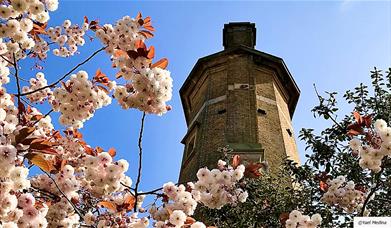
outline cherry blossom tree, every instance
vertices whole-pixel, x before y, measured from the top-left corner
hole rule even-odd
[[[0,227],[130,227],[139,228],[149,226],[150,220],[155,227],[182,227],[201,228],[207,226],[191,217],[199,204],[214,208],[219,208],[225,205],[235,205],[246,200],[248,193],[241,188],[241,182],[247,167],[239,164],[232,165],[224,161],[218,161],[217,168],[212,170],[205,168],[200,169],[194,182],[175,184],[171,182],[165,184],[162,188],[142,191],[139,187],[141,180],[143,148],[142,139],[146,115],[163,115],[172,108],[167,103],[172,97],[172,79],[167,69],[168,59],[154,60],[155,47],[146,45],[147,40],[153,36],[154,29],[150,17],[143,17],[140,13],[134,18],[127,16],[121,18],[113,24],[103,24],[85,17],[80,19],[81,24],[76,24],[67,19],[60,25],[50,27],[49,20],[51,11],[55,11],[59,4],[57,0],[4,0],[0,6],[0,186]],[[80,130],[85,122],[92,118],[97,110],[111,104],[114,100],[124,109],[139,109],[142,113],[141,125],[138,141],[138,155],[139,161],[137,169],[132,171],[138,175],[134,181],[126,174],[130,164],[125,160],[116,158],[116,152],[113,148],[105,150],[100,147],[91,147],[84,139]],[[98,39],[101,45],[88,58],[84,59],[53,82],[48,82],[43,71],[29,79],[21,78],[21,62],[31,58],[39,62],[49,58],[76,58],[80,46],[89,44],[88,39]],[[83,65],[102,52],[106,52],[108,61],[119,72],[114,76],[110,77],[98,69],[92,74],[82,70]],[[55,130],[50,115],[53,111],[61,113],[58,121],[64,128]],[[155,197],[154,203],[148,206],[143,205],[144,197]],[[52,108],[48,113],[42,113],[38,108],[45,104]],[[32,176],[29,171],[35,165],[41,172]],[[6,92],[14,85],[15,93]],[[32,66],[41,70],[39,65]]]
[[[282,226],[291,228],[302,227],[353,227],[353,217],[360,216],[370,216],[389,217],[391,205],[391,95],[391,68],[384,73],[375,67],[371,72],[371,85],[360,84],[352,90],[345,91],[343,97],[353,110],[345,115],[341,115],[336,92],[326,92],[326,96],[320,95],[314,86],[319,102],[312,110],[314,117],[321,117],[331,122],[331,126],[323,130],[313,129],[302,129],[298,138],[306,142],[306,148],[310,153],[305,154],[307,159],[303,164],[299,165],[289,159],[281,166],[281,170],[276,173],[260,173],[258,179],[244,179],[244,189],[250,193],[246,202],[234,208],[224,207],[219,211],[203,207],[200,209],[207,215],[209,224],[215,224],[220,227],[277,227]]]

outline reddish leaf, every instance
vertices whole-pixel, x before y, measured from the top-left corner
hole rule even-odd
[[[371,115],[367,115],[363,117],[362,116],[363,123],[365,127],[369,128],[372,124],[372,117]]]
[[[121,50],[115,50],[114,55],[114,57],[118,58],[119,57],[127,57],[127,53],[125,51]]]
[[[102,73],[100,69],[101,68],[98,68],[95,74],[94,78],[101,78],[106,76],[106,74]]]
[[[26,138],[19,143],[22,143],[24,145],[29,145],[35,140],[39,138],[33,137],[28,137],[30,138]]]
[[[326,182],[322,181],[320,181],[319,186],[320,190],[324,192],[327,192],[328,188],[328,184]]]
[[[94,150],[90,147],[86,145],[84,147],[85,152],[88,154],[92,156],[96,156],[96,154]]]
[[[281,224],[285,227],[285,224],[286,222],[289,218],[289,213],[285,212],[284,212],[280,214],[279,219]]]
[[[360,124],[362,123],[362,119],[361,115],[357,112],[355,112],[357,111],[353,112],[354,117],[356,121]]]
[[[360,125],[356,123],[349,125],[347,129],[348,129],[348,135],[355,136],[355,135],[359,135],[363,133],[364,133],[364,131]]]
[[[154,27],[153,26],[144,24],[143,28],[147,29],[147,30],[152,32],[155,31]]]
[[[88,17],[86,16],[84,16],[84,23],[87,23],[88,24],[89,20],[88,22]]]
[[[33,127],[27,127],[20,129],[18,133],[15,137],[15,142],[16,144],[20,143],[24,140],[31,134],[35,131],[35,128]]]
[[[80,202],[78,198],[73,197],[70,199],[73,204],[78,204]]]
[[[66,161],[65,159],[61,161],[61,164],[60,169],[62,170],[67,163],[67,159]]]
[[[186,225],[191,225],[197,221],[193,218],[188,216],[186,219],[185,224]]]
[[[90,30],[95,31],[99,29],[100,28],[99,23],[99,22],[100,21],[94,20],[90,22],[89,25],[89,29],[92,29]]]
[[[149,58],[147,57],[148,55],[148,51],[144,48],[138,48],[136,51],[132,50],[127,51],[128,56],[133,59],[137,59],[136,58],[141,56],[144,57]]]
[[[127,211],[131,211],[134,207],[135,203],[135,197],[129,194],[125,196],[124,205]]]
[[[24,104],[22,102],[18,102],[18,113],[21,114],[25,113],[26,111]]]
[[[151,65],[151,68],[153,68],[157,67],[162,69],[166,69],[166,68],[168,65],[168,59],[166,58],[164,58]]]
[[[247,165],[245,171],[244,175],[248,177],[257,177],[261,176],[261,174],[259,170],[259,169],[263,167],[264,165],[260,163],[251,163]]]
[[[50,172],[55,169],[52,161],[45,160],[43,156],[39,154],[34,154],[30,153],[26,155],[26,157],[30,162],[31,163],[37,166],[46,172]]]
[[[38,35],[41,34],[47,34],[47,32],[45,30],[47,26],[47,23],[41,24],[43,23],[35,22],[33,24],[33,29],[28,33],[31,35],[36,39],[39,39]]]
[[[147,58],[150,59],[154,58],[155,54],[155,50],[154,46],[151,46],[148,51]]]
[[[150,23],[151,22],[151,18],[152,17],[148,16],[144,19],[144,23]]]
[[[32,113],[32,109],[30,105],[29,106],[28,104],[27,111],[28,114]]]
[[[362,134],[364,132],[363,129],[360,124],[356,123],[355,123],[353,124],[352,124],[347,127],[348,133],[348,135],[354,136]]]
[[[31,117],[31,121],[37,121],[42,119],[43,117],[43,115],[35,115]]]
[[[136,15],[136,20],[138,20],[142,18],[142,16],[141,12],[138,12],[137,17]]]
[[[113,157],[116,155],[116,150],[114,148],[110,148],[108,151],[108,152],[112,158]]]
[[[95,148],[95,151],[98,153],[100,153],[104,151],[103,148],[102,148],[98,146]]]
[[[142,30],[138,33],[142,35],[147,39],[152,38],[154,36],[150,31],[144,30]]]
[[[146,45],[145,44],[142,40],[139,40],[135,42],[135,45],[136,49],[143,48],[141,49],[146,49]]]
[[[241,162],[241,160],[239,155],[234,155],[233,158],[232,162],[232,166],[235,170],[240,164]]]
[[[115,204],[111,202],[106,201],[102,201],[98,203],[97,206],[103,207],[114,213],[117,212],[117,208]]]

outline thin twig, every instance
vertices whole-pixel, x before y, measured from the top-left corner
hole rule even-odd
[[[54,110],[52,108],[50,111],[46,113],[43,117],[37,120],[33,123],[33,126],[40,122],[40,120],[44,119],[45,118],[51,114]]]
[[[90,60],[96,55],[100,52],[104,50],[105,50],[106,47],[103,47],[99,49],[92,54],[86,59],[82,62],[78,64],[69,71],[62,76],[61,78],[54,82],[46,86],[44,86],[35,90],[20,94],[22,95],[20,96],[25,96],[43,90],[47,88],[53,87],[59,83],[64,79],[71,74],[79,67],[86,63]]]
[[[43,172],[52,180],[56,187],[66,200],[71,204],[75,211],[79,216],[81,218],[83,218],[83,216],[79,211],[75,204],[70,200],[60,188],[54,179],[50,174],[45,171],[41,169],[42,171]]]
[[[32,107],[34,107],[34,105],[30,102],[22,97],[21,96],[21,100],[27,104],[28,105]]]
[[[140,128],[138,142],[139,154],[138,171],[137,178],[135,186],[135,198],[134,211],[137,212],[137,201],[138,195],[141,195],[138,192],[138,188],[141,180],[142,162],[142,152],[143,154],[142,147],[142,139],[144,127],[144,123],[146,114],[144,111],[142,117],[141,122],[141,126]]]
[[[18,73],[18,68],[16,58],[14,52],[13,54],[13,61],[14,61],[13,65],[15,69],[15,76],[17,88],[17,96],[16,94],[18,101],[18,110],[19,108],[20,103],[21,105],[21,90],[19,78]],[[19,110],[18,114],[18,120],[20,124],[21,118],[21,114]]]
[[[335,118],[333,117],[327,112],[328,113],[325,113],[339,128],[344,131],[346,130],[341,124],[337,122]],[[322,100],[322,98],[318,92],[318,91],[315,84],[313,84],[314,89],[319,100],[320,103]]]
[[[2,55],[0,55],[0,57],[11,65],[15,65],[13,63]]]
[[[60,198],[60,197],[50,192],[48,192],[42,189],[37,188],[32,186],[30,189],[33,191],[37,192],[47,197],[54,199]]]

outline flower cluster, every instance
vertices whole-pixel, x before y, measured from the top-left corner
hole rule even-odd
[[[170,110],[170,106],[166,106],[166,102],[170,100],[172,95],[172,81],[169,71],[157,67],[155,68],[145,68],[136,70],[136,73],[132,73],[129,79],[132,81],[125,86],[117,86],[115,89],[114,96],[118,101],[122,108],[126,109],[133,108],[137,108],[148,113],[163,114]],[[144,57],[140,57],[135,60],[136,62]]]
[[[9,83],[10,79],[9,77],[10,71],[8,67],[8,62],[5,60],[1,58],[0,59],[0,86],[1,86],[5,84]],[[0,40],[0,55],[2,55],[6,53],[7,52],[7,48],[5,44],[3,43],[1,37]]]
[[[33,30],[33,26],[34,22],[45,23],[49,20],[49,15],[48,11],[53,11],[57,9],[58,5],[58,0],[44,0],[46,1],[34,0],[29,1],[21,0],[10,0],[8,4],[2,3],[0,6],[0,18],[2,19],[2,23],[0,23],[0,38],[3,38],[0,43],[0,51],[2,55],[11,60],[15,55],[15,59],[22,59],[26,57],[25,50],[31,50],[35,45],[35,39],[28,33]]]
[[[74,55],[77,51],[79,46],[83,46],[85,42],[83,37],[88,29],[89,27],[88,23],[84,23],[80,28],[77,24],[73,25],[70,20],[65,20],[61,26],[56,26],[55,28],[51,27],[47,30],[47,32],[52,42],[56,43],[61,47],[53,50],[53,54],[57,56],[64,57],[68,57]]]
[[[126,81],[126,86],[116,86],[114,96],[118,101],[122,108],[126,109],[133,108],[137,108],[148,113],[163,114],[171,108],[165,104],[170,100],[172,95],[172,80],[170,76],[170,72],[161,68],[151,66],[151,59],[143,55],[129,56],[128,52],[138,50],[137,43],[143,42],[146,38],[140,32],[141,25],[137,20],[126,16],[116,22],[115,26],[107,24],[96,31],[96,35],[106,47],[106,51],[112,55],[113,65],[118,69],[120,74]],[[143,49],[145,53],[146,48]]]
[[[32,134],[32,136],[40,136],[44,138],[50,135],[51,131],[54,130],[54,126],[53,126],[51,117],[48,115],[44,117],[40,111],[36,108],[32,107],[30,111],[27,115],[27,118],[34,121],[36,123],[35,126],[35,130]]]
[[[80,223],[80,218],[78,214],[77,214],[72,206],[67,200],[65,197],[62,197],[60,201],[56,203],[51,205],[48,211],[46,218],[48,223],[48,227],[78,227]]]
[[[36,90],[46,86],[48,85],[44,75],[42,72],[40,72],[36,74],[36,78],[30,78],[29,82],[31,86],[25,86],[22,88],[22,92],[25,93],[33,91],[35,91],[35,92],[28,95],[27,94],[27,98],[31,101],[29,102],[38,102],[43,103],[46,99],[50,102],[51,102],[53,98],[53,94],[49,87],[38,91],[36,91]]]
[[[141,26],[137,20],[132,18],[128,16],[126,16],[121,19],[117,21],[115,26],[110,24],[106,24],[101,28],[96,31],[96,35],[99,40],[106,46],[107,46],[106,50],[109,54],[113,55],[117,49],[125,51],[131,50],[135,50],[137,48],[136,43],[140,41],[144,41],[145,37],[139,33]]]
[[[122,159],[115,162],[112,161],[112,157],[106,152],[102,152],[97,157],[89,155],[85,157],[84,170],[85,181],[83,182],[84,188],[89,190],[92,193],[98,196],[111,194],[111,193],[124,190],[124,186],[120,183],[122,183],[126,186],[131,186],[132,182],[130,178],[124,174],[128,169],[129,165],[127,161]]]
[[[371,170],[376,173],[381,171],[382,159],[387,156],[391,156],[391,127],[388,127],[386,122],[380,119],[375,121],[374,126],[374,136],[372,137],[372,141],[370,145],[362,145],[360,140],[356,138],[352,139],[349,143],[352,150],[359,153],[360,159],[359,164],[363,169],[367,168]]]
[[[4,144],[6,139],[4,135],[6,135],[10,134],[15,130],[18,123],[18,119],[17,117],[18,111],[14,104],[13,100],[10,94],[7,93],[5,88],[4,87],[0,87],[0,122],[2,126],[0,129],[0,135],[3,137],[0,137],[1,143]]]
[[[50,49],[49,46],[48,42],[43,39],[38,39],[40,40],[35,41],[35,45],[32,49],[33,56],[37,56],[38,58],[42,60],[47,58],[47,54]]]
[[[225,166],[221,169],[214,169],[210,171],[209,169],[205,168],[200,169],[197,173],[198,181],[194,185],[194,190],[193,195],[199,196],[199,201],[210,208],[215,208],[219,209],[228,204],[232,204],[234,205],[238,202],[245,202],[248,196],[248,193],[240,188],[237,188],[236,183],[240,181],[244,177],[245,165],[239,165],[235,170],[230,166]],[[222,163],[221,159],[218,163]]]
[[[178,227],[182,226],[186,220],[187,216],[193,215],[198,203],[201,203],[210,208],[221,208],[225,205],[229,204],[234,206],[239,202],[245,202],[249,194],[236,185],[243,177],[245,169],[244,165],[240,165],[235,169],[224,162],[220,160],[219,163],[219,169],[210,170],[207,168],[201,168],[197,173],[198,181],[194,183],[189,182],[186,187],[182,184],[177,186],[171,182],[164,184],[163,188],[163,192],[167,199],[163,207],[151,207],[150,213],[157,222],[157,227],[164,227],[168,224]],[[201,223],[193,223],[194,227],[203,227]],[[169,211],[174,211],[175,213],[170,214]]]
[[[53,110],[61,112],[61,115],[59,119],[60,124],[77,128],[83,127],[83,122],[91,118],[96,110],[111,103],[111,98],[107,95],[105,91],[88,80],[88,74],[84,71],[80,71],[76,74],[72,74],[69,80],[60,87],[55,89],[53,93],[54,98],[51,103]]]
[[[361,209],[364,201],[365,197],[363,192],[355,189],[356,187],[354,182],[350,181],[346,182],[345,176],[340,176],[327,182],[328,186],[327,192],[322,196],[321,201],[330,205],[339,207],[345,210],[350,213]]]
[[[71,137],[60,137],[62,138],[58,139],[59,145],[56,149],[56,150],[61,158],[68,161],[77,162],[81,156],[85,154],[85,152],[84,148],[80,143],[78,139]]]
[[[289,214],[289,218],[285,223],[286,228],[298,228],[296,227],[305,228],[313,228],[317,227],[321,224],[322,220],[322,218],[320,214],[315,214],[311,216],[311,217],[307,215],[303,215],[300,211],[296,210],[294,210]]]
[[[23,209],[22,210],[23,214],[19,219],[17,225],[19,227],[47,227],[48,223],[46,217],[47,214],[49,209],[46,204],[36,204],[35,199],[33,195],[29,193],[25,193],[25,194],[20,195],[18,199],[18,207]],[[17,213],[14,213],[15,217],[18,217]]]
[[[35,205],[35,198],[30,194],[21,194],[21,191],[26,190],[30,187],[30,182],[27,178],[29,170],[23,166],[17,165],[21,162],[17,155],[17,151],[15,147],[11,145],[0,145],[0,221],[2,221],[4,227],[46,227],[46,221],[45,217],[47,210],[46,204]]]
[[[75,225],[79,224],[79,215],[75,213],[73,206],[67,201],[71,199],[74,200],[79,200],[79,195],[77,191],[80,189],[79,181],[77,180],[75,175],[75,171],[73,167],[69,165],[65,165],[60,172],[55,175],[51,178],[45,174],[37,175],[31,179],[31,183],[33,187],[41,191],[48,192],[55,196],[59,197],[61,200],[51,205],[48,211],[46,218],[48,222],[49,227],[60,227],[58,226],[72,227]]]
[[[122,193],[113,195],[108,197],[108,201],[104,201],[99,203],[99,205],[105,206],[110,208],[111,212],[115,212],[113,213],[95,214],[91,212],[86,213],[84,217],[84,222],[88,225],[95,225],[98,227],[127,227],[144,228],[148,227],[149,223],[148,217],[138,218],[138,213],[128,214],[132,209],[134,204],[134,196],[128,192],[124,193]],[[138,204],[142,204],[145,196],[138,196]]]

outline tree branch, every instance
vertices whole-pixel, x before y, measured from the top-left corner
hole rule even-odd
[[[337,122],[335,118],[330,115],[328,111],[327,113],[325,113],[334,123],[335,124],[342,130],[344,131],[346,130],[341,124]],[[322,102],[322,98],[318,92],[315,84],[313,84],[314,89],[319,100],[319,102]]]
[[[367,196],[363,204],[362,210],[361,211],[360,216],[363,216],[367,205],[368,205],[369,201],[373,194],[375,194],[375,193],[378,189],[381,183],[382,183],[380,179],[381,179],[382,172],[384,171],[384,167],[383,166],[381,170],[376,177],[376,183],[375,185],[371,190]]]
[[[17,88],[17,94],[16,94],[18,101],[18,120],[20,124],[21,118],[21,114],[19,108],[20,103],[21,105],[21,90],[19,78],[18,73],[18,68],[16,59],[15,54],[14,52],[13,55],[13,65],[15,69],[15,76]]]
[[[43,172],[52,180],[56,187],[63,196],[71,205],[74,209],[77,214],[78,214],[81,219],[83,218],[83,216],[80,212],[78,208],[76,206],[65,194],[60,188],[54,179],[50,174],[45,171],[41,169],[42,173]]]
[[[139,133],[138,143],[139,153],[138,170],[137,181],[136,179],[135,190],[135,197],[134,212],[137,212],[137,201],[138,195],[141,195],[138,192],[138,188],[141,180],[142,162],[142,152],[143,154],[142,147],[142,139],[144,127],[144,123],[146,114],[144,111],[141,120],[141,125]]]
[[[25,96],[43,90],[47,88],[53,87],[59,83],[64,79],[71,74],[79,67],[86,63],[90,60],[96,55],[100,52],[104,50],[105,50],[106,46],[99,49],[92,54],[86,59],[82,62],[78,64],[69,71],[62,76],[61,78],[54,82],[46,86],[39,88],[35,90],[20,94],[22,95],[20,96]]]

